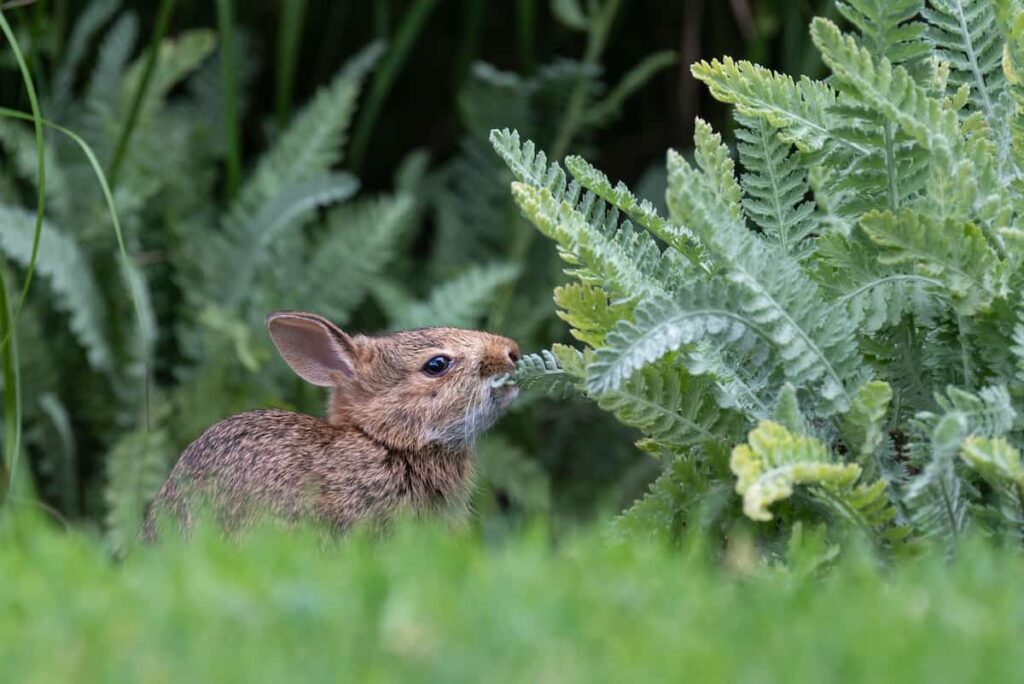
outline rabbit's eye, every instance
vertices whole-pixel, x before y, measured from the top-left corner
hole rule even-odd
[[[424,373],[430,376],[435,377],[439,376],[445,372],[451,365],[451,358],[443,355],[440,355],[433,357],[425,363],[422,369]]]

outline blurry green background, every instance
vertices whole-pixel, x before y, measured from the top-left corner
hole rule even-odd
[[[551,289],[565,279],[553,248],[520,219],[507,191],[510,177],[486,144],[490,128],[514,127],[556,156],[575,151],[660,204],[664,150],[688,148],[695,115],[728,129],[726,115],[688,75],[690,62],[727,54],[795,73],[817,74],[819,66],[806,34],[810,16],[831,12],[824,2],[516,0],[145,2],[43,0],[6,10],[40,96],[42,115],[82,135],[108,174],[131,257],[130,273],[119,265],[111,218],[81,150],[53,131],[47,131],[47,221],[35,281],[19,323],[27,468],[15,476],[21,499],[39,498],[60,517],[105,526],[114,548],[131,543],[143,510],[181,449],[217,419],[245,409],[279,406],[321,414],[324,396],[292,377],[274,355],[261,326],[264,312],[281,307],[315,310],[364,333],[431,323],[483,327],[515,337],[527,352],[570,340],[551,303]],[[481,485],[474,502],[484,531],[498,533],[531,517],[550,517],[557,527],[621,509],[642,493],[658,467],[633,445],[633,436],[588,403],[527,396],[480,444]],[[0,121],[0,244],[12,283],[21,284],[30,255],[36,196],[32,125]],[[24,86],[9,48],[3,55],[0,89],[5,106],[29,111]],[[270,220],[302,201],[313,206],[286,220]],[[383,54],[359,53],[379,39]],[[151,66],[147,57],[160,40],[164,46]],[[341,73],[358,52],[361,62]]]

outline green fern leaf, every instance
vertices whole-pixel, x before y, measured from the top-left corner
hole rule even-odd
[[[940,281],[961,313],[972,314],[989,305],[993,298],[1005,295],[1007,286],[1007,270],[979,229],[973,223],[961,223],[951,219],[941,222],[916,212],[903,211],[898,214],[887,212],[872,212],[862,218],[861,227],[873,241],[885,249],[879,257],[882,263],[910,263],[923,275]]]
[[[487,311],[499,289],[514,281],[519,275],[519,267],[511,264],[495,263],[483,266],[472,266],[462,274],[436,287],[426,300],[416,302],[391,322],[391,327],[397,329],[408,329],[432,326],[446,326],[468,328],[476,326]]]
[[[48,281],[56,297],[56,307],[66,313],[68,326],[86,352],[91,365],[98,370],[110,370],[112,366],[112,354],[106,334],[106,306],[88,260],[76,240],[48,222],[43,223],[35,271]],[[35,214],[22,209],[0,206],[0,249],[12,259],[23,266],[27,265],[31,257],[34,232]]]
[[[107,470],[107,484],[104,495],[108,508],[106,519],[107,537],[115,552],[121,556],[137,542],[148,504],[157,493],[167,475],[174,452],[167,434],[163,431],[138,430],[127,434],[118,441],[106,458]]]
[[[883,430],[893,393],[889,384],[881,381],[872,381],[863,385],[858,392],[842,422],[842,433],[847,447],[856,457],[858,461],[869,475],[876,464],[875,456],[884,438]],[[882,468],[874,468],[874,475],[881,475]]]
[[[377,42],[365,48],[347,63],[328,86],[320,90],[310,103],[294,116],[287,129],[278,136],[269,152],[262,157],[241,191],[235,209],[236,213],[254,213],[268,201],[278,195],[282,189],[303,181],[320,176],[342,159],[345,137],[353,116],[363,80],[383,52],[383,46]]]
[[[268,248],[290,227],[295,225],[296,220],[324,206],[344,200],[355,194],[359,185],[357,180],[349,174],[338,173],[326,175],[298,182],[280,192],[249,219],[229,222],[222,240],[224,244],[222,249],[209,251],[212,257],[208,265],[212,299],[236,307],[249,294],[251,285],[262,263],[273,254]],[[225,263],[233,264],[230,270],[224,268]]]
[[[555,289],[554,300],[559,309],[557,313],[560,318],[571,326],[570,332],[576,339],[593,348],[600,347],[603,343],[606,334],[615,327],[616,323],[621,319],[629,317],[630,307],[621,303],[613,303],[606,292],[598,287],[572,283]]]
[[[346,204],[333,209],[327,217],[325,233],[318,237],[304,277],[306,284],[297,291],[294,303],[319,312],[340,324],[347,322],[374,282],[397,256],[397,250],[402,238],[413,225],[415,208],[413,199],[405,194],[392,197],[383,197]]]

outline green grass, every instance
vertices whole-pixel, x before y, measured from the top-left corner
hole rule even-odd
[[[554,545],[541,534],[525,535],[497,547],[422,526],[404,527],[385,541],[354,536],[338,545],[324,545],[311,533],[260,532],[242,543],[228,544],[202,533],[188,546],[173,542],[138,550],[121,563],[112,562],[96,541],[49,529],[24,528],[0,534],[0,681],[40,682],[313,681],[554,681],[1008,681],[1024,670],[1019,638],[1024,622],[1024,557],[975,542],[962,547],[959,561],[951,564],[926,556],[883,570],[856,553],[825,575],[795,574],[767,566],[741,571],[703,560],[700,555],[640,544],[614,545],[588,534]]]

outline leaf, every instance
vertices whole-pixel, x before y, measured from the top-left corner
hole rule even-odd
[[[734,448],[729,466],[737,477],[736,492],[744,497],[744,514],[753,520],[766,521],[773,519],[768,509],[771,504],[792,496],[794,485],[813,485],[836,491],[848,490],[860,475],[860,467],[855,464],[840,464],[833,462],[825,446],[817,440],[793,434],[779,424],[763,420],[748,436],[748,442]]]
[[[233,214],[236,222],[243,215],[256,212],[285,188],[322,175],[342,159],[347,131],[353,115],[364,78],[383,53],[383,44],[373,43],[355,55],[338,73],[328,86],[320,89],[311,102],[293,117],[287,129],[277,136],[271,149],[263,155],[241,190]]]
[[[579,3],[579,0],[551,0],[550,6],[552,13],[556,19],[566,27],[578,31],[587,31],[590,22]]]
[[[862,466],[870,472],[870,468],[873,464],[873,456],[881,444],[884,436],[883,428],[893,394],[892,389],[888,383],[881,381],[873,381],[864,384],[859,390],[853,400],[849,410],[842,421],[842,433],[848,449],[855,455]]]
[[[905,210],[897,214],[889,212],[872,212],[865,215],[860,224],[867,235],[877,244],[885,248],[879,257],[882,263],[892,264],[911,263],[923,275],[939,281],[948,292],[959,310],[965,314],[972,314],[988,306],[993,298],[1005,295],[1007,284],[1006,269],[982,233],[974,224],[961,222],[951,219],[940,221],[916,212]]]
[[[525,391],[540,390],[547,396],[564,398],[577,394],[574,379],[564,370],[555,354],[548,350],[543,350],[537,354],[525,354],[516,364],[516,369],[510,376],[518,386]]]
[[[600,407],[615,414],[619,421],[628,426],[639,429],[645,436],[668,448],[685,449],[707,442],[727,447],[746,425],[744,418],[735,411],[720,408],[715,401],[712,381],[706,377],[691,376],[679,361],[671,356],[641,368],[616,389],[606,391],[594,397]]]
[[[108,508],[106,519],[107,537],[115,552],[121,556],[137,542],[147,506],[159,490],[168,472],[174,454],[167,434],[163,430],[154,431],[138,430],[124,435],[114,446],[106,458],[107,468],[107,484],[104,495]]]
[[[518,266],[500,263],[494,263],[481,266],[472,266],[462,274],[436,287],[425,301],[416,302],[390,323],[393,329],[409,329],[433,326],[445,326],[469,328],[475,327],[487,311],[499,289],[513,282],[518,276],[520,271]]]
[[[67,325],[85,350],[90,364],[97,370],[111,371],[113,358],[106,334],[106,305],[87,258],[77,241],[49,222],[44,220],[35,270],[50,284],[56,298],[55,306],[67,315]],[[0,249],[13,260],[25,266],[30,261],[34,233],[35,213],[7,206],[0,206]]]

